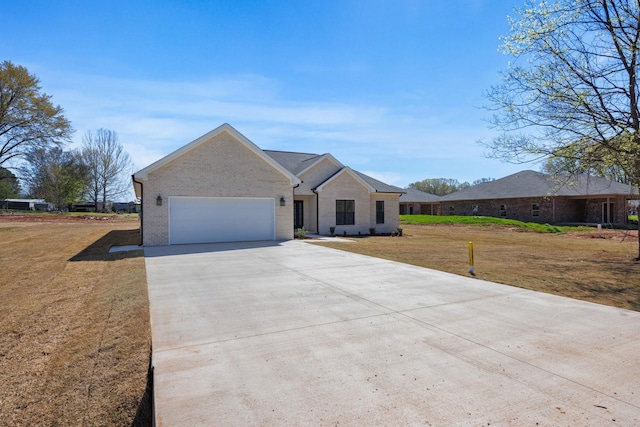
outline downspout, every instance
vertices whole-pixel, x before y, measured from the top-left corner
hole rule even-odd
[[[322,234],[320,233],[319,222],[319,193],[314,189],[311,190],[316,194],[316,233],[318,234]]]
[[[132,175],[132,179],[134,183],[136,183],[140,184],[141,190],[141,195],[140,200],[141,198],[140,211],[140,245],[138,246],[143,246],[143,229],[144,231],[143,223],[144,219],[143,210],[144,203],[143,202],[144,194],[143,187],[143,183],[139,181],[136,181],[135,176],[136,175]]]
[[[296,185],[292,187],[292,207],[294,219],[294,236],[295,234],[295,217],[296,213],[295,208],[295,189],[299,187],[300,185],[301,184],[296,184]]]

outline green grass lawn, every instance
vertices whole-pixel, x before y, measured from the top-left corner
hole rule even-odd
[[[585,230],[589,227],[560,226],[556,226],[548,224],[543,224],[491,217],[481,216],[443,216],[421,215],[400,215],[401,224],[451,224],[474,225],[486,226],[487,225],[496,225],[516,227],[524,231],[531,231],[543,233],[563,233],[569,231]]]

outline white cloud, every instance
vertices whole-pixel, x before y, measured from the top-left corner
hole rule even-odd
[[[472,170],[474,160],[482,157],[482,150],[474,141],[490,138],[491,132],[471,116],[476,112],[468,109],[449,110],[417,103],[412,106],[404,96],[400,104],[363,104],[344,102],[305,102],[281,98],[280,83],[269,78],[253,74],[215,77],[199,82],[159,81],[109,78],[97,76],[59,74],[42,72],[41,80],[49,84],[43,89],[54,96],[53,101],[63,106],[77,131],[73,141],[78,145],[85,131],[102,127],[117,131],[124,146],[131,156],[138,170],[225,122],[229,123],[262,148],[321,153],[330,152],[343,163],[368,172],[371,176],[394,185],[403,186],[418,176],[429,177],[429,168],[449,162],[458,165],[466,159]],[[449,176],[454,178],[461,172],[450,168]],[[476,172],[479,177],[490,173]]]

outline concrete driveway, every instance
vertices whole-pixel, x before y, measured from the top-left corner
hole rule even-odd
[[[299,426],[425,425],[430,426],[639,426],[640,421],[640,313],[593,304],[325,248],[298,241],[175,246],[145,249],[152,329],[156,424],[160,426]]]

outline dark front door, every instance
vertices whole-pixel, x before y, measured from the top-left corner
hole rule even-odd
[[[304,217],[303,210],[303,201],[301,200],[294,200],[294,228],[296,229],[303,228],[304,224],[303,217]]]

